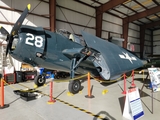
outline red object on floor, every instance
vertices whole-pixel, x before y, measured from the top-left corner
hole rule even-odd
[[[51,81],[50,84],[50,101],[49,99],[48,103],[53,103],[57,101],[54,99],[53,98],[53,81]]]
[[[7,74],[4,74],[4,78],[5,82],[7,82],[9,84],[15,84],[16,82],[16,77],[15,73],[11,73]]]
[[[123,74],[124,80],[124,89],[122,93],[122,94],[126,94],[126,76],[127,75]]]

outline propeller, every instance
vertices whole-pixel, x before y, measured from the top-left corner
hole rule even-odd
[[[10,33],[7,38],[9,39],[7,39],[8,41],[6,51],[6,57],[10,48],[11,49],[12,44],[14,35],[17,35],[18,33],[18,31],[21,26],[29,11],[31,7],[31,6],[29,3],[19,18],[14,25]],[[7,31],[5,29],[1,27],[2,29],[2,31]]]

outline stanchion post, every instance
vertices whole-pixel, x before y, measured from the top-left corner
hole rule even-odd
[[[126,76],[127,75],[123,74],[124,80],[124,89],[122,93],[122,94],[126,94]]]
[[[1,89],[0,92],[1,92],[0,96],[1,94],[0,99],[0,106],[3,107],[4,107],[4,84],[2,78],[1,80]]]
[[[46,103],[51,104],[52,104],[57,101],[54,99],[53,98],[53,79],[50,83],[50,100]]]
[[[136,87],[135,83],[134,82],[134,69],[132,72],[132,80],[131,87]]]
[[[94,98],[93,94],[92,96],[91,93],[91,89],[90,85],[91,87],[90,80],[90,73],[88,73],[88,95],[84,96],[87,98]]]
[[[91,94],[91,88],[90,85],[91,87],[90,80],[90,73],[88,73],[88,95],[90,98]]]
[[[1,73],[0,75],[0,80],[1,80],[0,84],[1,82],[0,87],[0,109],[6,108],[9,107],[9,104],[4,104],[4,84]]]

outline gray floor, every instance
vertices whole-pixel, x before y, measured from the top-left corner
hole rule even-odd
[[[0,109],[0,120],[101,120],[104,118],[111,120],[128,120],[123,117],[123,111],[125,96],[122,92],[123,90],[123,80],[113,83],[107,83],[103,85],[99,83],[99,82],[95,80],[91,80],[92,90],[92,94],[95,98],[87,98],[84,96],[88,95],[87,81],[82,83],[83,89],[81,92],[73,96],[68,93],[68,82],[54,82],[53,87],[53,95],[56,100],[55,104],[50,104],[46,103],[50,100],[49,95],[50,88],[49,84],[38,89],[42,91],[42,95],[38,98],[34,100],[28,101],[23,100],[20,96],[13,93],[13,90],[19,89],[34,88],[34,84],[33,81],[29,81],[18,84],[14,84],[5,86],[5,103],[10,105],[8,108]],[[160,92],[153,93],[153,111],[152,108],[152,103],[151,90],[144,87],[142,93],[141,99],[144,113],[144,116],[139,119],[142,120],[149,120],[153,119],[155,120],[159,120],[160,102]],[[142,74],[136,74],[134,77],[136,86],[141,90],[143,83]],[[131,78],[127,78],[127,88],[130,87]],[[105,91],[109,91],[105,94],[101,94],[105,92]],[[51,80],[47,80],[48,83]]]

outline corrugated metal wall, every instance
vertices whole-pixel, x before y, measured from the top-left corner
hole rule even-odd
[[[40,15],[44,15],[49,14],[49,4],[38,0],[1,0],[0,3],[0,5],[5,7],[7,8],[11,8],[19,10],[22,10],[23,11],[29,3],[31,4],[31,8],[30,12],[33,13]],[[23,23],[25,25],[38,26],[47,27],[51,26],[49,24],[49,19],[47,18],[34,15],[29,14],[26,18]],[[3,21],[11,23],[15,23],[21,14],[21,12],[18,12],[10,10],[0,9],[0,19],[1,17],[0,21]],[[11,30],[12,26],[10,25],[0,24],[0,25],[4,27],[9,31]]]
[[[153,32],[153,54],[160,54],[160,30],[156,30],[154,31]]]
[[[81,30],[86,30],[84,31],[88,32],[92,34],[95,34],[95,9],[92,8],[81,4],[71,0],[57,0],[56,15],[56,29],[65,29],[70,32],[72,33],[81,34]]]
[[[146,31],[145,29],[145,36],[144,49],[144,57],[146,57],[151,54],[151,41],[152,43],[151,38],[151,31],[147,29]]]

